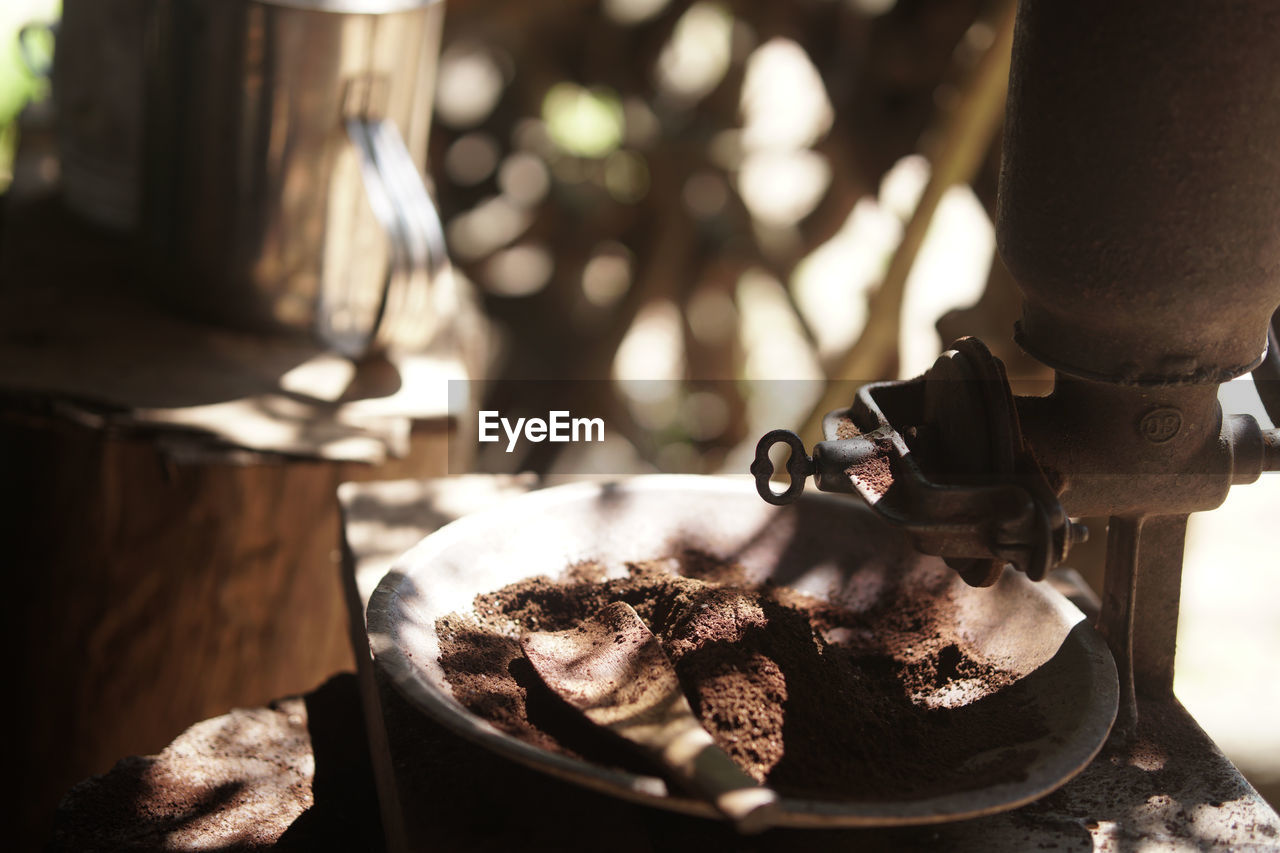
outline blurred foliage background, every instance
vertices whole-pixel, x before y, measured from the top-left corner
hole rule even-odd
[[[52,60],[53,36],[42,24],[57,20],[61,6],[61,0],[7,0],[0,8],[0,193],[4,192],[12,181],[18,129],[17,118],[28,102],[46,97],[48,93],[48,80],[38,71],[49,66]]]
[[[430,156],[451,254],[482,295],[497,341],[490,408],[519,409],[527,379],[614,379],[608,421],[632,440],[634,459],[555,458],[564,445],[541,444],[524,458],[487,462],[540,470],[740,471],[759,431],[781,424],[799,426],[817,403],[827,376],[865,381],[919,373],[941,350],[935,324],[948,311],[979,302],[992,268],[997,135],[1005,76],[974,79],[982,59],[1008,53],[996,35],[1011,20],[1012,3],[981,0],[806,0],[788,3],[639,0],[512,3],[466,0],[448,6]],[[895,287],[880,287],[915,219],[917,238]],[[947,334],[981,331],[989,312],[1014,311],[1000,297]],[[965,146],[975,151],[966,167],[937,177],[931,167]],[[973,91],[985,92],[978,128],[951,129],[975,110]],[[574,399],[540,400],[537,407],[574,408]],[[859,365],[850,371],[848,359],[861,340]],[[584,394],[599,395],[602,385],[575,386]],[[1013,293],[999,281],[992,293]]]

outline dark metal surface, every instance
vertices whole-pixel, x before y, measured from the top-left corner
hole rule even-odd
[[[1057,487],[1064,506],[1072,516],[1167,514],[1209,510],[1221,504],[1232,485],[1254,482],[1264,469],[1262,429],[1250,415],[1223,416],[1214,384],[1149,388],[1083,380],[1059,374],[1052,393],[1045,397],[1020,397],[1017,403],[1025,433],[1035,455]]]
[[[1034,356],[1065,373],[1115,382],[1162,384],[1221,382],[1252,369],[1263,356],[1269,319],[1280,303],[1280,242],[1275,238],[1280,211],[1280,105],[1274,93],[1280,73],[1280,7],[1269,0],[1242,0],[1226,6],[1194,0],[1021,0],[1013,48],[996,232],[1000,253],[1025,295],[1018,341]]]
[[[1273,426],[1280,427],[1280,310],[1272,317],[1269,335],[1269,342],[1267,356],[1259,366],[1254,370],[1252,375],[1256,389],[1271,420]],[[1278,466],[1274,466],[1268,470],[1277,470]]]

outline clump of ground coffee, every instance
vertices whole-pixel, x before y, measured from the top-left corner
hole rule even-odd
[[[598,565],[573,566],[563,581],[535,577],[476,598],[473,614],[453,614],[438,621],[443,666],[456,698],[467,708],[512,735],[543,748],[650,773],[652,769],[606,733],[596,731],[548,691],[523,656],[517,639],[522,631],[570,629],[616,600],[630,603],[659,638],[675,666],[690,704],[716,742],[749,773],[785,795],[824,799],[892,800],[924,797],[1022,779],[1033,752],[1025,745],[1046,733],[1029,699],[1020,694],[1010,675],[969,658],[960,647],[931,632],[927,616],[892,607],[857,613],[783,587],[745,583],[740,567],[691,550],[674,559],[629,565],[627,577],[605,580]],[[921,701],[974,683],[986,684],[988,695],[950,705]]]

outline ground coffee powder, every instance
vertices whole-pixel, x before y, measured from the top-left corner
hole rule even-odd
[[[605,580],[599,565],[573,566],[562,581],[535,577],[476,598],[473,613],[454,613],[436,623],[442,650],[440,661],[456,697],[465,707],[510,734],[542,748],[647,773],[654,769],[608,734],[594,729],[545,687],[522,654],[517,638],[525,631],[569,629],[613,601],[628,601],[661,640],[693,709],[720,746],[749,773],[787,796],[874,801],[915,799],[1021,780],[1035,752],[1029,744],[1046,733],[1030,697],[1020,690],[1011,674],[977,662],[933,628],[926,614],[894,606],[856,613],[785,587],[745,583],[739,566],[690,550],[673,559],[631,564],[625,578]]]

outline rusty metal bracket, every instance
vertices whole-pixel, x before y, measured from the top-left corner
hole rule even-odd
[[[811,460],[794,434],[775,430],[761,439],[752,469],[760,494],[772,503],[787,503],[803,489],[801,477],[812,472],[819,490],[859,495],[881,518],[905,531],[919,551],[941,556],[972,586],[993,585],[1007,563],[1039,581],[1064,559],[1071,544],[1088,534],[1069,520],[1040,467],[1024,445],[1002,364],[976,339],[964,339],[953,345],[923,377],[903,382],[884,382],[863,386],[850,409],[831,412],[824,419],[825,440],[816,445]],[[772,493],[767,481],[774,470],[767,457],[768,448],[781,440],[793,445],[790,487],[780,495]]]

